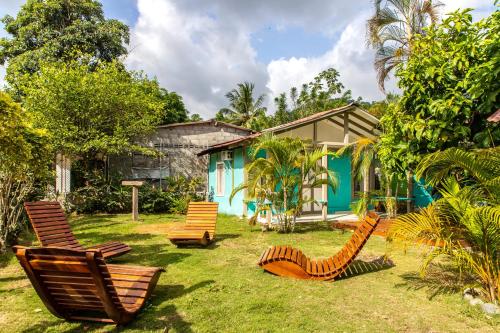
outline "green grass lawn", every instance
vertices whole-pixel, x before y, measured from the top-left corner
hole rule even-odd
[[[75,217],[71,223],[77,237],[86,245],[113,240],[122,241],[132,246],[133,251],[112,263],[157,266],[166,268],[150,301],[136,319],[129,325],[117,329],[132,332],[152,331],[157,332],[369,332],[498,332],[500,319],[488,317],[462,300],[459,285],[451,275],[439,267],[435,268],[431,277],[423,280],[418,277],[419,260],[416,253],[391,253],[390,257],[395,263],[395,267],[380,269],[373,268],[334,282],[305,281],[276,277],[264,272],[256,264],[261,253],[270,245],[288,244],[299,247],[309,256],[327,257],[339,250],[350,236],[350,232],[332,231],[325,223],[303,226],[290,236],[273,232],[262,233],[259,228],[248,226],[244,220],[228,216],[219,216],[217,228],[217,241],[209,248],[176,248],[164,237],[164,231],[172,221],[183,220],[182,216],[160,215],[141,215],[142,222],[133,223],[128,215]],[[92,331],[103,332],[115,330],[115,326],[89,323],[68,323],[51,315],[40,300],[14,257],[10,254],[0,257],[0,332],[69,332]],[[361,253],[360,259],[369,261],[386,253],[385,239],[373,235]],[[26,237],[28,243],[34,236]]]

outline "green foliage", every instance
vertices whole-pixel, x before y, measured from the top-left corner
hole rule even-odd
[[[175,123],[180,123],[185,122],[189,120],[188,113],[181,96],[174,92],[168,92],[165,88],[161,88],[158,90],[160,99],[164,102],[161,118],[158,125],[163,125]]]
[[[344,86],[339,80],[339,73],[335,68],[330,68],[319,73],[311,82],[302,85],[300,92],[296,87],[291,87],[288,97],[284,92],[275,98],[276,112],[270,123],[275,126],[305,117],[315,113],[342,106],[352,102],[351,90],[343,92]],[[340,97],[334,97],[338,94],[342,94]],[[291,103],[291,105],[288,104],[288,99]]]
[[[40,62],[49,62],[66,61],[77,58],[82,53],[91,56],[87,59],[87,64],[91,65],[96,61],[111,61],[128,52],[124,45],[129,43],[129,31],[126,25],[117,20],[106,20],[103,14],[102,6],[98,1],[90,0],[28,0],[22,7],[15,18],[8,15],[1,19],[10,38],[0,38],[0,64],[8,63],[6,79],[14,89],[18,89],[17,82],[19,76],[35,73],[39,68]]]
[[[248,181],[233,189],[230,198],[230,202],[237,192],[248,189],[248,198],[256,200],[257,204],[257,211],[254,216],[256,217],[260,211],[266,210],[270,204],[277,217],[279,224],[279,231],[286,232],[293,231],[296,217],[301,211],[304,203],[314,201],[301,195],[304,184],[315,187],[325,184],[331,187],[334,192],[339,184],[334,173],[321,165],[321,159],[330,154],[317,149],[310,151],[305,143],[299,139],[286,137],[281,138],[271,135],[262,135],[252,147],[251,162],[245,166],[248,174]],[[266,151],[267,158],[257,157],[260,151]]]
[[[162,100],[158,98],[159,87],[157,82],[149,79],[140,73],[129,73],[123,70],[121,64],[115,61],[107,63],[98,63],[93,71],[76,61],[65,63],[42,64],[39,71],[24,81],[26,95],[24,101],[25,108],[34,116],[36,126],[46,128],[52,135],[52,141],[55,149],[68,155],[92,158],[98,153],[115,154],[133,151],[143,151],[146,149],[134,144],[134,140],[153,131],[164,113],[164,105]]]
[[[68,194],[66,198],[69,210],[73,210],[79,213],[125,213],[131,211],[131,203],[132,197],[131,188],[127,186],[123,186],[119,183],[112,180],[107,180],[102,173],[96,171],[86,176],[87,181],[86,185]],[[168,177],[165,179],[166,189],[155,187],[148,183],[140,187],[139,192],[139,211],[145,213],[176,213],[185,214],[187,210],[187,206],[190,201],[199,201],[203,199],[197,192],[202,180],[197,178],[187,179],[184,177]]]
[[[438,257],[444,255],[451,257],[460,269],[472,273],[482,288],[484,296],[490,301],[500,301],[500,196],[498,191],[500,176],[499,160],[500,148],[470,152],[452,148],[445,151],[431,154],[423,159],[417,169],[417,177],[426,176],[440,193],[441,198],[419,212],[401,216],[391,227],[389,234],[390,239],[406,245],[418,242],[439,246],[428,248],[420,271],[425,274],[430,263]]]
[[[374,0],[375,11],[374,15],[367,21],[367,38],[368,44],[376,50],[375,63],[375,68],[377,71],[377,77],[380,88],[384,91],[384,83],[391,71],[399,65],[405,62],[411,56],[418,51],[413,48],[413,44],[415,36],[424,33],[424,29],[429,23],[433,23],[437,21],[437,9],[441,5],[438,1],[426,0]]]
[[[440,25],[430,27],[425,34],[414,38],[412,56],[405,65],[400,67],[396,74],[399,79],[399,87],[404,91],[398,104],[390,108],[381,120],[384,131],[381,140],[385,150],[382,154],[390,166],[411,169],[418,163],[421,155],[456,146],[492,147],[500,143],[500,127],[496,124],[487,122],[486,118],[500,107],[499,91],[500,87],[500,50],[498,40],[500,40],[500,12],[496,11],[489,17],[474,23],[468,10],[451,13]]]
[[[237,125],[256,130],[260,130],[263,129],[263,118],[265,118],[266,108],[262,106],[265,96],[261,95],[254,99],[253,92],[255,87],[253,83],[245,82],[238,84],[238,88],[230,91],[226,95],[229,101],[229,108],[224,108],[220,109],[216,116],[217,120],[225,121]]]
[[[22,225],[23,202],[34,192],[35,181],[45,178],[48,174],[48,165],[50,161],[51,151],[45,131],[33,129],[29,115],[8,95],[0,90],[0,253],[15,238]]]

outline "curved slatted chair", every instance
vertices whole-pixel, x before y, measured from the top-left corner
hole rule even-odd
[[[354,232],[351,238],[339,253],[329,258],[320,260],[313,260],[303,254],[300,250],[287,246],[271,246],[262,254],[258,263],[263,269],[275,275],[291,277],[302,279],[329,280],[333,280],[341,275],[353,261],[361,250],[381,219],[376,213],[369,213]]]
[[[13,251],[42,301],[51,313],[58,317],[68,320],[80,320],[122,324],[130,322],[144,305],[155,287],[160,275],[164,271],[162,268],[106,264],[101,251],[91,249],[84,251],[73,250],[61,248],[30,248],[18,246],[14,246]]]
[[[86,250],[75,237],[71,230],[64,212],[59,202],[37,201],[39,202],[25,202],[24,206],[36,235],[42,246],[47,247],[60,247],[77,250]],[[91,246],[95,249],[99,249],[102,253],[104,258],[110,258],[122,255],[132,250],[129,246],[120,242],[115,241]]]
[[[195,243],[196,244],[200,244],[205,246],[212,242],[215,236],[216,224],[218,209],[218,202],[190,202],[189,205],[185,224],[176,228],[174,228],[169,231],[167,236],[172,243],[176,245]]]

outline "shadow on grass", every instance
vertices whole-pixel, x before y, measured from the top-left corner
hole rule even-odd
[[[390,259],[389,259],[382,256],[378,258],[370,261],[357,259],[352,262],[348,267],[346,271],[340,275],[341,276],[335,280],[341,280],[353,277],[375,272],[389,269],[395,266],[394,262]]]
[[[112,263],[115,264],[128,264],[149,266],[162,267],[168,267],[169,265],[177,263],[190,256],[192,254],[177,252],[167,251],[167,246],[163,244],[154,244],[150,245],[132,245],[132,251],[123,256],[124,257],[113,258]],[[170,251],[172,248],[169,248]]]
[[[473,277],[460,271],[456,268],[449,265],[437,264],[431,264],[428,269],[427,274],[423,277],[417,272],[406,273],[401,275],[405,282],[396,285],[396,287],[402,288],[406,288],[409,290],[426,290],[429,298],[431,300],[438,295],[454,294],[460,292],[468,285],[472,284],[475,281]]]
[[[192,332],[191,323],[187,322],[183,318],[178,312],[176,307],[170,304],[164,307],[160,306],[163,302],[183,296],[216,282],[213,280],[207,280],[198,283],[186,288],[184,285],[158,285],[153,292],[153,296],[132,322],[124,326],[115,326],[111,332],[120,332],[124,330],[134,328],[146,331],[161,330],[164,332],[174,329],[179,332]],[[88,322],[79,322],[77,326],[64,330],[58,330],[69,333],[103,329],[104,324]],[[44,331],[53,326],[64,324],[64,320],[54,319],[41,322],[23,331],[28,333]]]

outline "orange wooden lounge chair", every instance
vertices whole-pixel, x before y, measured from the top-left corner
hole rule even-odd
[[[41,201],[37,202],[25,202],[24,206],[37,237],[43,247],[60,247],[77,250],[85,250],[74,236],[67,221],[66,216],[59,202],[54,202]],[[132,250],[129,246],[123,243],[114,241],[92,246],[93,249],[99,249],[105,259],[122,255]]]
[[[172,243],[176,245],[195,243],[196,244],[207,245],[212,242],[215,236],[216,223],[218,210],[218,203],[214,202],[190,202],[188,208],[186,223],[182,226],[173,229],[169,231],[167,236]]]
[[[162,268],[107,264],[99,250],[93,249],[82,251],[60,248],[45,247],[41,248],[30,248],[19,246],[14,246],[13,251],[42,301],[51,313],[58,317],[70,320],[94,321],[108,323],[125,324],[131,321],[143,306],[155,287],[160,275],[164,271]]]
[[[376,213],[369,213],[354,232],[351,238],[339,253],[329,258],[320,260],[313,260],[303,254],[300,250],[287,246],[272,246],[263,253],[258,263],[263,269],[275,275],[291,277],[302,279],[329,280],[333,280],[341,275],[353,261],[359,253],[381,219]]]

